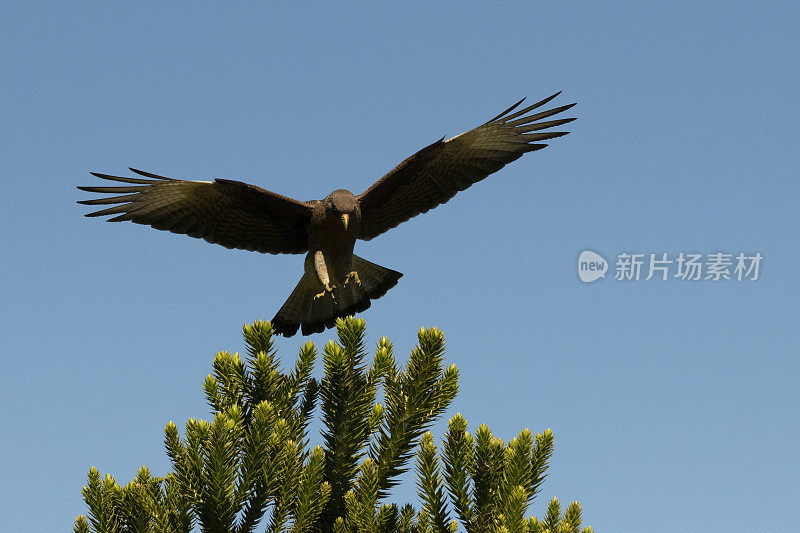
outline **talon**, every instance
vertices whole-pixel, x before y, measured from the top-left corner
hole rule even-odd
[[[361,282],[357,272],[356,271],[351,271],[346,277],[345,279],[345,283],[354,283],[361,286]]]
[[[323,292],[317,294],[314,296],[314,300],[322,298],[328,295],[330,295],[332,299],[336,299],[333,293],[335,286],[330,286],[329,284],[325,284]]]

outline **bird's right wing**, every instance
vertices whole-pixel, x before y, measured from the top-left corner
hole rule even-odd
[[[284,253],[303,253],[307,251],[311,204],[285,197],[243,182],[218,179],[213,182],[179,180],[131,169],[145,178],[131,178],[92,173],[99,178],[129,184],[124,186],[100,187],[77,187],[82,190],[95,193],[106,193],[114,196],[77,202],[89,205],[120,204],[85,215],[91,217],[109,215],[117,215],[107,221],[115,222],[128,220],[158,229],[187,235],[229,248],[235,248],[273,254]]]

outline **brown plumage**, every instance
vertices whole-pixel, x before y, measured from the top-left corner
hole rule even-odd
[[[343,188],[335,190],[323,200],[299,201],[238,181],[216,179],[212,182],[173,179],[130,168],[141,177],[131,178],[92,173],[99,178],[129,184],[124,186],[78,188],[84,191],[114,195],[80,202],[89,205],[116,204],[85,216],[115,215],[107,221],[129,221],[198,238],[227,247],[267,253],[306,253],[303,276],[272,321],[275,332],[292,337],[301,326],[303,335],[321,331],[334,325],[336,318],[363,311],[395,285],[403,274],[369,262],[353,254],[356,239],[369,240],[413,217],[446,202],[458,192],[483,179],[524,154],[548,146],[538,142],[568,134],[562,131],[542,131],[568,123],[574,119],[541,120],[569,109],[574,103],[529,115],[529,113],[556,98],[557,94],[512,113],[524,99],[484,124],[448,140],[436,141],[405,160],[357,197]]]

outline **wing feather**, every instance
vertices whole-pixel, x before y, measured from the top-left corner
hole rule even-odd
[[[405,160],[357,197],[361,207],[361,226],[359,238],[369,240],[407,220],[446,202],[458,192],[485,178],[528,152],[544,148],[548,145],[537,142],[567,135],[567,131],[554,131],[531,133],[563,125],[576,119],[568,118],[537,122],[567,110],[576,104],[565,105],[533,114],[528,114],[558,97],[559,92],[534,104],[515,111],[522,104],[523,99],[480,126],[445,141],[440,140],[424,148]]]
[[[83,191],[116,195],[77,202],[86,205],[119,204],[85,215],[91,217],[115,215],[108,222],[128,221],[175,233],[184,234],[223,246],[267,253],[303,253],[307,251],[308,229],[311,213],[311,204],[276,194],[253,185],[231,180],[218,179],[212,182],[173,179],[134,169],[129,169],[144,178],[132,178],[96,173],[91,173],[102,179],[136,185],[109,187],[77,187]]]

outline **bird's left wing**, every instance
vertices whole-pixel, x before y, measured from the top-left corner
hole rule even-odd
[[[568,134],[561,131],[539,131],[559,126],[575,119],[569,118],[546,121],[541,120],[571,108],[574,104],[559,107],[533,114],[529,112],[544,105],[560,94],[556,94],[513,113],[524,99],[484,124],[446,141],[440,140],[424,148],[404,161],[358,196],[361,208],[360,239],[369,240],[411,218],[446,202],[458,192],[485,178],[526,153],[546,147],[538,142]]]
[[[134,169],[129,169],[144,178],[133,178],[91,173],[100,178],[123,183],[128,185],[107,187],[77,187],[87,192],[113,194],[113,196],[77,202],[88,205],[119,204],[87,215],[91,217],[113,215],[112,222],[128,220],[158,229],[184,234],[226,247],[274,254],[283,253],[303,253],[307,251],[311,205],[242,182],[218,179],[213,182],[177,180]]]

